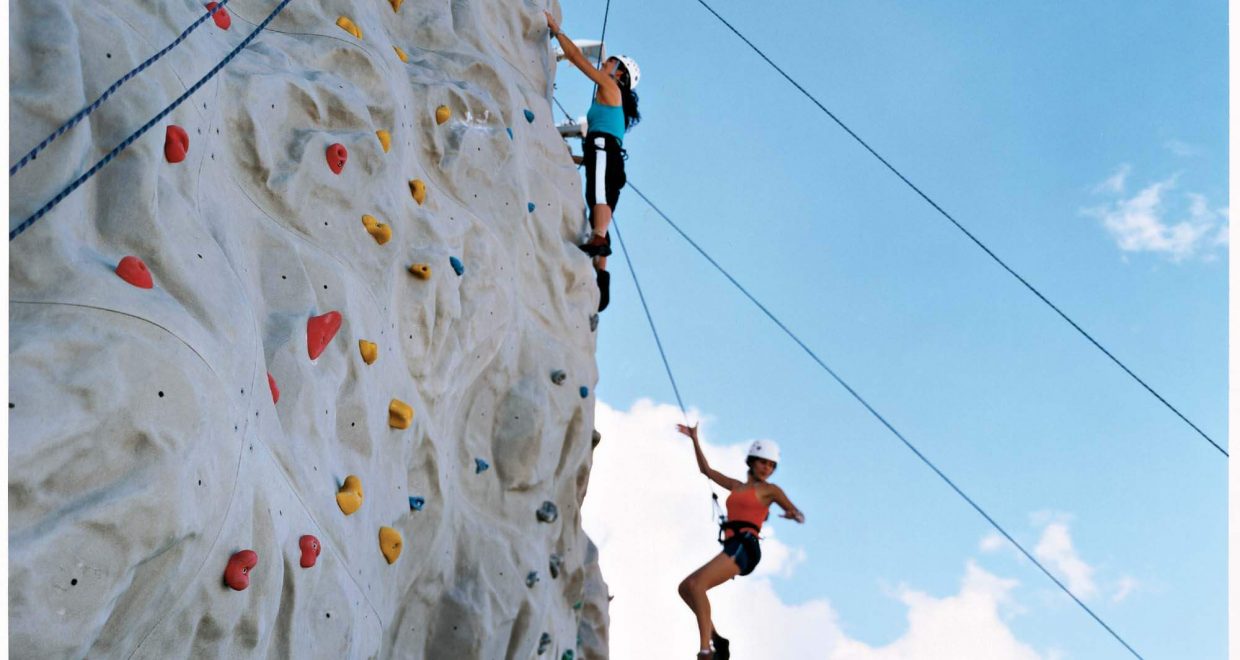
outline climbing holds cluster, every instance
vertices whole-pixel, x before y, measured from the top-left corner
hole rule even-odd
[[[348,156],[348,152],[345,146],[339,143],[334,143],[327,148],[326,153],[326,159],[330,170],[335,174],[340,174],[347,162]]]
[[[257,564],[258,556],[255,551],[247,549],[236,552],[230,558],[225,569],[224,580],[228,587],[240,592],[249,586],[250,572]]]
[[[404,0],[389,0],[394,12],[399,12],[400,7]]]
[[[550,377],[552,382],[556,385],[561,385],[565,382],[567,375],[563,370],[552,370]]]
[[[553,579],[557,579],[561,571],[563,560],[561,555],[553,553],[549,559],[549,571]]]
[[[337,503],[341,511],[346,515],[350,515],[354,513],[362,506],[364,499],[364,495],[360,478],[354,475],[348,475],[340,487],[336,496]]]
[[[580,397],[584,399],[589,396],[589,387],[582,385],[579,390]]]
[[[452,255],[449,260],[451,266],[454,271],[458,276],[462,276],[465,270],[464,266],[460,259]]]
[[[589,317],[589,325],[591,332],[596,331],[598,326],[599,320],[599,316],[596,312]]]
[[[270,391],[272,396],[273,404],[277,404],[279,399],[280,393],[275,380],[273,376],[268,371],[267,377]]]
[[[475,458],[475,474],[479,474],[484,471],[490,468],[490,466],[488,462],[481,458]]]
[[[549,633],[543,632],[540,638],[537,650],[537,655],[542,655],[550,646],[552,642],[552,639]]]
[[[532,123],[535,119],[535,115],[533,111],[527,108],[523,110],[524,116],[528,123]]]
[[[401,553],[403,545],[403,538],[399,531],[387,526],[382,526],[379,531],[379,543],[381,552],[389,565],[395,563],[399,557]]]
[[[166,160],[170,163],[180,163],[186,158],[189,147],[189,138],[187,132],[180,126],[173,124],[166,127],[164,151]]]
[[[301,568],[309,568],[314,566],[321,551],[321,545],[318,539],[312,535],[302,535],[299,540],[299,547],[301,551],[300,564]]]
[[[388,153],[390,151],[391,143],[391,135],[389,131],[380,129],[375,132],[384,153]]]
[[[308,353],[311,360],[317,359],[326,348],[341,327],[342,321],[342,315],[337,311],[333,311],[310,318],[307,324],[307,341]]]
[[[438,125],[442,125],[450,119],[451,115],[451,109],[445,105],[439,105],[435,111],[435,120]]]
[[[408,271],[420,280],[429,280],[431,276],[431,269],[429,265],[424,263],[415,263],[409,267]]]
[[[378,347],[376,343],[365,340],[359,340],[359,349],[362,359],[368,365],[372,364],[378,359]]]
[[[115,270],[116,274],[122,279],[128,283],[138,288],[149,289],[153,288],[153,279],[146,265],[140,258],[131,255],[121,259]]]
[[[380,245],[384,245],[392,238],[392,231],[390,225],[380,222],[374,217],[365,213],[362,217],[362,222],[366,230],[374,239]]]
[[[362,31],[351,19],[345,16],[341,16],[336,20],[336,25],[358,39],[362,39]]]
[[[406,429],[410,426],[414,413],[413,409],[407,404],[397,399],[392,399],[389,406],[389,426],[398,429]]]
[[[227,30],[231,27],[231,18],[226,8],[221,8],[213,14],[213,20],[218,29]],[[210,2],[205,5],[208,12],[215,10],[218,5],[218,2]]]
[[[405,51],[398,46],[393,46],[395,52],[398,58],[404,63],[408,63],[408,57]]]
[[[536,210],[536,206],[534,202],[528,202],[527,205],[528,212],[532,213]]]
[[[412,511],[421,511],[425,504],[425,498],[418,496],[408,496],[409,506]]]
[[[531,588],[540,581],[540,579],[537,571],[532,571],[527,574],[526,581],[527,587]]]
[[[558,517],[558,508],[552,501],[544,501],[536,512],[536,516],[539,521],[545,523],[554,523]]]

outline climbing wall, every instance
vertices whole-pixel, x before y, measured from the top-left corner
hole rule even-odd
[[[10,652],[20,658],[84,657],[605,658],[608,593],[579,519],[594,447],[596,289],[589,261],[575,248],[582,218],[582,188],[548,106],[555,66],[540,2],[293,0],[225,68],[10,244],[9,564]],[[11,163],[208,11],[194,0],[86,3],[73,0],[16,0],[10,4]],[[273,0],[234,0],[11,176],[10,228],[17,226],[223,60],[277,6]]]

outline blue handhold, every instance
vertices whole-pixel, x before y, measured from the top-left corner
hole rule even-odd
[[[423,497],[413,496],[408,497],[410,509],[416,511],[420,511],[424,508],[425,500]]]
[[[463,275],[465,269],[463,264],[456,256],[450,257],[450,262],[451,266],[457,275],[459,276]]]
[[[489,463],[483,459],[479,458],[475,458],[475,473],[478,474],[486,470],[490,467]]]
[[[589,387],[582,385],[579,390],[581,398],[587,398],[589,395]]]
[[[507,133],[510,140],[514,139],[513,133],[511,128],[506,128]]]
[[[524,110],[524,115],[527,121],[531,123],[535,120],[535,114],[528,108]]]
[[[530,201],[527,205],[527,207],[529,212],[534,212],[536,207],[535,203],[531,202]]]

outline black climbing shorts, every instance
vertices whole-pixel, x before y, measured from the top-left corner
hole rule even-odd
[[[760,561],[761,555],[759,540],[752,532],[742,531],[725,540],[723,544],[723,553],[732,558],[740,569],[740,576],[748,575],[754,570]]]
[[[620,191],[626,183],[624,167],[625,153],[617,139],[613,135],[602,133],[589,133],[583,141],[583,164],[585,168],[585,197],[588,211],[592,214],[594,205],[605,202],[614,213]]]

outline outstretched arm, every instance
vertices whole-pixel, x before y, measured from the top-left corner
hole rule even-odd
[[[774,502],[780,506],[784,511],[783,517],[789,519],[795,520],[802,525],[805,521],[805,515],[791,503],[782,489],[772,484],[772,495]]]
[[[555,36],[568,61],[578,68],[598,86],[611,90],[619,91],[616,82],[601,71],[593,66],[571,39],[561,31],[559,26],[550,13],[545,11],[547,23],[552,35]]]
[[[717,484],[730,491],[743,484],[738,480],[727,476],[711,468],[708,463],[701,448],[697,435],[697,428],[679,424],[677,430],[692,439],[696,458],[700,472]]]

